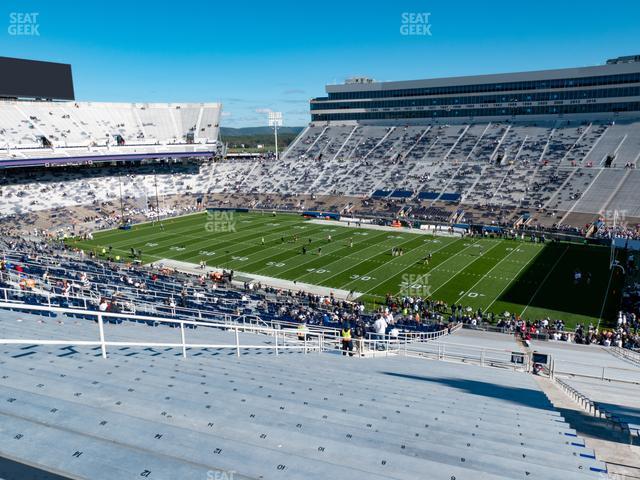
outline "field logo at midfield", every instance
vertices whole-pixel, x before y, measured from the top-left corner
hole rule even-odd
[[[430,19],[431,13],[423,12],[403,12],[401,16],[400,34],[404,36],[432,36]]]
[[[427,297],[431,295],[431,288],[429,280],[430,274],[426,273],[424,274],[403,274],[400,292],[401,296],[422,297]]]
[[[15,12],[10,12],[9,17],[8,34],[12,36],[40,36],[38,18],[40,13],[36,12],[27,13]]]
[[[236,221],[234,212],[230,211],[207,211],[207,221],[205,225],[205,230],[209,233],[236,233]]]

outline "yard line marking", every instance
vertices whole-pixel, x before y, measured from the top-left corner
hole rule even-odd
[[[570,247],[567,245],[562,253],[554,264],[538,287],[520,315],[522,317],[531,304],[534,299],[551,274],[553,272],[560,261],[564,256]]]
[[[138,233],[135,229],[131,232],[136,234],[134,239],[127,239],[117,242],[111,242],[112,246],[122,247],[126,247],[130,245],[137,244],[149,238],[154,239],[159,236],[164,238],[159,243],[174,240],[174,237],[200,239],[204,240],[207,236],[206,227],[207,218],[198,218],[194,215],[194,222],[190,222],[186,225],[174,230],[165,229],[165,231],[151,230],[146,233]],[[265,225],[270,220],[267,219],[263,222],[257,222],[257,224],[253,224],[246,230],[242,230],[245,234]],[[237,232],[222,232],[217,235],[222,238],[229,238],[239,233]],[[188,235],[198,230],[205,231],[199,235]],[[102,242],[102,237],[95,240]]]
[[[506,289],[510,287],[515,280],[517,279],[520,274],[542,251],[541,249],[526,262],[511,279],[506,279],[510,281],[507,284],[498,294],[492,301],[483,311],[483,313],[487,312],[495,302],[499,299]]]
[[[193,212],[182,215],[168,219],[163,223],[172,225],[186,223],[204,212],[199,211],[197,212]],[[90,232],[95,235],[99,235],[101,238],[106,237],[119,236],[116,234],[120,233],[117,227],[113,228],[109,228],[97,229]],[[150,221],[146,221],[134,224],[134,226],[137,226],[144,230],[150,229],[154,227],[156,223],[152,220],[148,220]]]
[[[502,240],[499,242],[484,253],[479,256],[474,260],[470,262],[460,269],[458,274],[451,277],[437,288],[433,291],[432,291],[430,296],[433,297],[433,294],[439,290],[445,285],[447,284],[461,273],[467,268],[478,260],[484,257],[487,253],[495,248],[501,244],[505,242],[505,240]],[[478,240],[477,242],[473,243],[467,247],[463,250],[461,252],[468,248],[482,240]],[[435,270],[439,267],[437,267],[433,270]]]
[[[112,251],[118,253],[116,252],[120,252],[123,253],[122,257],[124,257],[130,253],[130,249],[125,249],[113,248]],[[151,258],[151,259],[160,260],[167,257],[158,256],[156,255],[144,254],[144,257]],[[96,250],[101,247],[93,247],[92,245],[92,248],[86,248],[79,247],[83,250]],[[153,261],[144,263],[145,265],[151,263],[153,263]]]
[[[246,231],[217,234],[216,241],[220,242],[215,244],[218,248],[221,245],[231,242],[235,245],[248,245],[253,244],[249,241],[238,241],[239,238],[260,232],[260,230],[254,232]],[[205,247],[210,247],[210,244],[205,242],[211,242],[212,238],[208,237],[208,231],[206,234],[192,235],[184,233],[180,234],[178,233],[169,235],[172,237],[177,236],[181,239],[190,239],[199,240],[187,246],[186,253],[190,253],[193,251],[197,251]],[[162,245],[153,248],[152,251],[157,249],[168,248],[178,245],[175,243],[170,243],[167,248]],[[175,238],[158,240],[163,243],[168,240],[175,241]],[[190,259],[198,256],[198,253],[188,257]],[[277,235],[277,232],[270,234],[273,235]]]
[[[467,249],[479,242],[477,240],[476,242],[472,242],[469,246],[464,248],[451,256],[445,260],[440,264],[429,270],[425,273],[429,273],[437,269],[443,265],[451,259],[457,256]],[[392,278],[411,268],[415,267],[417,263],[412,263],[412,264],[392,274],[389,278]],[[466,240],[462,237],[447,243],[443,246],[437,249],[433,253],[439,251],[448,246],[461,241]],[[367,291],[363,292],[363,295],[367,294],[384,283],[390,279],[380,282]],[[399,290],[394,296],[398,295],[402,290]]]
[[[511,250],[511,252],[504,257],[489,270],[472,286],[467,290],[465,291],[463,295],[459,298],[453,303],[458,303],[466,296],[469,291],[473,291],[473,289],[499,265],[511,255],[517,251],[517,247]]]
[[[328,278],[323,279],[322,282],[326,282],[334,277],[336,277],[341,274],[352,268],[354,268],[362,263],[370,261],[373,258],[378,256],[381,252],[378,250],[377,252],[352,266],[344,269],[333,275]],[[385,238],[383,241],[372,244],[355,253],[359,254],[368,249],[374,247],[379,248],[388,240]],[[316,272],[308,272],[299,277],[296,278],[296,282],[297,281]],[[328,266],[340,261],[341,260],[335,260],[328,263],[321,268],[327,268]],[[305,262],[295,267],[288,270],[293,270],[298,267],[299,267],[307,264],[311,262]],[[353,258],[358,259],[355,257],[351,257],[351,255],[345,255],[340,258]],[[331,253],[330,252],[326,257],[336,256]],[[378,238],[381,236],[386,236],[383,234],[372,238]],[[317,260],[318,258],[314,259]]]
[[[283,229],[274,229],[277,231],[265,230],[266,223],[273,218],[269,218],[264,222],[257,222],[253,224],[247,229],[233,232],[224,232],[215,236],[214,238],[208,235],[190,235],[182,234],[181,237],[198,239],[199,241],[190,244],[186,254],[194,254],[184,258],[177,258],[177,260],[186,261],[192,263],[191,260],[199,257],[198,251],[203,248],[210,248],[214,249],[227,248],[234,246],[239,245],[240,249],[233,249],[233,252],[226,253],[220,256],[225,257],[243,252],[252,248],[244,245],[249,245],[258,246],[251,241],[257,239],[261,236],[269,239],[269,241],[274,240],[279,236],[285,236],[284,234],[290,230],[286,224],[281,227]],[[246,241],[238,241],[250,235],[252,238]],[[156,250],[160,248],[167,249],[163,246],[161,247],[156,247],[150,251]],[[169,244],[169,248],[177,244]],[[318,230],[317,229],[309,230],[309,232]],[[275,248],[273,246],[265,248]],[[296,223],[291,222],[292,226]]]
[[[221,261],[228,261],[230,257],[240,255],[245,252],[253,250],[262,245],[248,241],[235,241],[235,238],[228,238],[227,240],[218,244],[211,244],[211,248],[215,249],[219,249],[221,245],[232,241],[234,246],[239,245],[240,249],[234,249],[228,253],[221,254],[216,260]],[[282,248],[283,245],[288,245],[291,243],[287,241],[285,244],[280,243],[270,246],[265,245],[260,249],[249,253],[249,255],[254,254],[258,255],[259,257],[251,260],[247,265],[269,259],[278,254],[288,252],[293,252],[297,247],[292,247]],[[264,240],[272,241],[271,237],[274,237],[275,241],[279,237],[290,237],[289,230],[263,234]],[[308,236],[314,235],[320,231],[322,227],[320,226],[317,228],[313,228],[305,231]],[[263,258],[261,254],[273,249],[280,250],[282,252],[276,252]],[[183,261],[198,257],[198,253],[195,254],[184,259]],[[218,268],[224,268],[221,263]],[[253,272],[257,274],[260,270]],[[234,248],[228,246],[224,248]],[[198,245],[203,242],[197,242]],[[303,245],[302,241],[299,245]],[[263,233],[261,231],[257,233]]]
[[[361,262],[357,264],[347,268],[339,272],[331,277],[332,278],[341,274],[348,270],[352,269],[361,264],[380,254],[382,252],[378,252],[378,253]],[[369,276],[371,272],[388,264],[390,262],[381,262],[381,265],[375,269],[365,273],[365,275]],[[455,241],[452,241],[447,243],[441,247],[430,253],[434,253],[444,248],[448,245],[452,244]],[[358,279],[354,279],[356,280],[352,280],[342,286],[350,285],[348,284],[358,281]],[[411,263],[405,268],[409,268],[415,265],[415,263]],[[404,242],[399,245],[403,245],[409,242]],[[419,246],[415,249],[420,248]],[[341,289],[345,288],[340,287]],[[330,279],[325,279],[328,280]]]
[[[282,275],[290,271],[297,269],[317,260],[324,257],[331,257],[334,253],[346,248],[345,246],[340,244],[340,241],[344,239],[339,237],[343,234],[338,234],[332,241],[332,245],[340,248],[333,249],[325,254],[318,256],[310,252],[309,258],[310,259],[279,273]],[[378,235],[371,237],[354,244],[355,246],[364,244],[371,240],[379,239],[389,232],[384,232]],[[379,247],[384,241],[380,242],[378,241],[354,253],[359,254],[364,250],[374,247]],[[294,279],[298,281],[305,276],[314,272],[310,272]],[[333,260],[320,268],[325,268],[330,264],[335,262]],[[349,255],[347,255],[342,258],[349,257]],[[313,248],[318,249],[315,245]],[[259,270],[264,270],[266,267]],[[322,245],[328,245],[326,243]],[[296,259],[297,257],[291,257]]]
[[[326,281],[336,276],[341,274],[350,269],[355,268],[355,266],[370,260],[375,257],[379,255],[384,252],[379,251],[372,255],[365,260],[357,264],[347,268],[333,275],[327,279],[322,281]],[[412,234],[417,235],[411,238],[395,246],[401,246],[416,240],[418,238],[417,234]],[[372,272],[379,268],[381,268],[389,262],[382,262],[381,265],[366,273],[367,276]],[[356,281],[357,280],[352,280],[347,283],[342,286],[345,286]],[[377,242],[376,246],[380,247],[384,242]],[[298,280],[303,277],[309,275],[314,272],[310,272],[297,279]],[[345,289],[342,287],[335,287],[338,288]],[[389,232],[385,232],[388,236]],[[388,251],[388,248],[384,249]],[[330,263],[336,263],[335,262]]]
[[[321,258],[327,258],[329,263],[335,263],[330,258],[337,256],[337,253],[347,248],[342,242],[347,239],[351,232],[345,227],[343,232],[339,232],[332,238],[332,242],[327,242],[325,237],[317,238],[311,245],[308,257],[300,257],[298,248],[288,249],[293,255],[287,258],[287,260],[293,259],[308,258],[308,259],[281,272],[280,275],[297,269],[315,261]],[[386,232],[378,234],[354,243],[354,246],[364,247],[354,252],[353,255],[359,255],[363,250],[377,246],[385,242],[379,240]],[[319,256],[312,252],[319,247],[325,249],[323,254]],[[261,271],[269,269],[269,266],[259,268],[255,273],[260,273]],[[259,260],[267,260],[273,257],[270,256]],[[305,246],[309,247],[309,245],[300,243],[300,246]],[[298,281],[301,277],[296,277],[294,281]],[[321,268],[325,268],[324,264]]]
[[[144,255],[148,257],[159,258],[169,258],[179,260],[181,259],[170,256],[169,250],[178,244],[175,237],[186,238],[190,238],[198,240],[189,246],[185,253],[195,252],[189,256],[186,261],[199,257],[199,250],[211,246],[212,239],[205,235],[188,235],[186,232],[196,231],[203,227],[203,222],[207,219],[200,219],[196,218],[197,222],[189,223],[189,227],[183,227],[176,231],[160,232],[154,230],[145,235],[138,235],[133,239],[129,239],[123,242],[113,242],[113,245],[119,245],[113,250],[118,250],[127,245],[136,245],[145,239],[155,239],[159,234],[162,239],[158,239],[159,245],[148,250]],[[256,237],[264,230],[265,224],[274,219],[270,217],[265,217],[264,221],[253,222],[251,226],[246,230],[238,232],[227,232],[217,236],[221,242],[216,244],[216,247],[227,244],[247,235],[251,235]],[[275,232],[265,236],[277,236],[280,232]],[[223,257],[228,256],[225,253]]]
[[[369,275],[375,271],[386,266],[394,261],[394,259],[384,263],[383,264],[368,272],[367,275]],[[399,271],[392,274],[391,277],[395,276],[410,268],[415,267],[416,263],[415,262],[404,268]],[[432,252],[433,253],[441,250],[447,246],[463,239],[461,237],[460,239],[449,242]],[[368,293],[372,290],[376,288],[383,283],[384,283],[389,279],[378,283],[370,289],[362,293],[363,296]],[[346,286],[357,281],[358,280],[353,280],[339,287],[344,290]],[[413,252],[421,247],[416,247]],[[403,245],[409,242],[404,242],[400,245]],[[446,259],[444,263],[450,259]],[[400,256],[395,258],[401,258]],[[410,254],[411,252],[407,253]]]
[[[179,232],[187,232],[191,230],[196,226],[202,226],[206,220],[207,216],[206,212],[198,212],[188,216],[180,217],[179,221],[164,221],[165,231],[160,230],[160,227],[149,222],[141,224],[134,224],[131,232],[137,234],[137,239],[147,238],[156,236],[160,233],[170,236],[179,235]],[[94,240],[102,242],[111,238],[118,238],[119,229],[117,227],[112,229],[102,231],[99,237]],[[130,238],[113,243],[121,246],[130,243]]]

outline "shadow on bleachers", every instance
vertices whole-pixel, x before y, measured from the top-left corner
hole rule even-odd
[[[45,471],[34,467],[5,458],[0,457],[0,478],[8,480],[19,479],[42,480],[66,480],[69,478],[50,472]]]
[[[387,375],[405,379],[429,382],[441,384],[470,394],[493,398],[497,398],[516,405],[521,405],[533,408],[550,409],[554,408],[542,391],[525,388],[516,388],[498,384],[467,379],[446,378],[430,377],[392,372],[381,372]]]
[[[575,429],[579,436],[586,436],[606,441],[629,445],[629,434],[612,427],[612,422],[605,418],[596,417],[585,411],[576,409],[570,409],[555,407],[570,426]]]

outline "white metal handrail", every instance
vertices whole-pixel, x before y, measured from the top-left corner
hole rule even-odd
[[[640,369],[626,368],[618,367],[610,365],[588,364],[562,359],[556,358],[553,363],[553,368],[552,372],[553,376],[576,377],[595,379],[603,381],[629,384],[640,385]]]
[[[315,350],[322,351],[322,335],[308,333],[302,343],[287,344],[286,339],[287,332],[291,335],[291,331],[248,325],[231,325],[223,323],[201,322],[192,320],[166,319],[141,315],[120,314],[105,312],[35,305],[31,305],[0,302],[0,309],[14,309],[30,311],[50,312],[73,315],[83,315],[93,317],[97,320],[99,340],[81,340],[77,339],[61,340],[21,339],[0,339],[0,344],[45,345],[69,345],[100,346],[103,358],[107,357],[107,346],[169,347],[182,349],[183,357],[187,357],[187,348],[232,348],[236,350],[238,357],[241,349],[259,349],[274,350],[277,355],[281,349],[285,349],[302,351],[306,353]],[[147,321],[156,322],[160,324],[179,325],[181,336],[181,342],[151,342],[137,341],[133,342],[109,341],[105,339],[104,318],[125,319],[132,321]],[[231,344],[221,344],[187,343],[185,332],[186,326],[197,326],[229,330],[233,330],[235,334],[235,342]],[[274,337],[274,345],[258,344],[240,344],[239,332],[261,333]]]
[[[107,347],[135,346],[148,347],[162,347],[181,348],[183,357],[187,357],[187,348],[224,348],[235,349],[239,357],[241,349],[261,349],[274,350],[277,356],[282,349],[301,351],[305,353],[341,350],[346,354],[381,354],[386,355],[399,353],[402,348],[406,349],[410,343],[446,334],[446,329],[439,332],[408,334],[403,338],[387,336],[379,339],[352,338],[351,351],[343,347],[343,339],[338,331],[322,329],[315,331],[307,329],[289,328],[272,328],[247,324],[230,324],[226,322],[207,322],[122,313],[116,313],[43,305],[34,305],[0,301],[0,309],[19,310],[30,312],[43,312],[64,314],[74,316],[80,315],[94,318],[98,325],[98,340],[68,339],[57,340],[39,339],[0,339],[0,344],[29,345],[39,344],[44,345],[63,345],[100,346],[104,359],[107,355]],[[112,341],[105,338],[104,320],[112,318],[121,320],[150,322],[180,327],[180,341],[170,342]],[[185,328],[199,326],[235,332],[235,342],[224,344],[190,343],[186,340]],[[241,344],[239,333],[246,332],[272,336],[273,345],[259,344]]]
[[[127,346],[181,348],[183,357],[187,357],[187,349],[224,348],[233,349],[239,357],[242,349],[261,349],[272,350],[277,355],[284,350],[298,351],[303,353],[343,350],[343,354],[368,355],[400,355],[466,363],[525,371],[530,371],[531,361],[529,354],[522,351],[476,346],[451,342],[441,342],[436,339],[447,334],[447,329],[436,332],[410,332],[397,336],[386,335],[373,339],[352,337],[352,351],[343,348],[343,339],[338,331],[323,329],[313,330],[306,328],[272,328],[244,323],[208,322],[122,313],[103,312],[81,309],[0,301],[0,309],[54,313],[95,318],[98,325],[98,338],[94,340],[72,339],[12,339],[0,338],[0,344],[27,345],[61,345],[100,346],[103,358],[107,357],[107,348]],[[180,340],[173,342],[118,341],[107,340],[105,336],[104,320],[110,318],[137,322],[141,321],[180,327]],[[551,376],[563,375],[637,384],[637,370],[606,366],[602,367],[575,362],[554,360],[551,365]],[[185,329],[189,327],[213,328],[235,333],[235,342],[215,344],[187,342]],[[239,334],[246,332],[273,337],[273,344],[241,343]],[[581,367],[595,368],[597,371],[585,371]],[[625,379],[620,375],[612,375],[613,372],[627,374]]]
[[[266,327],[270,323],[272,328],[283,327],[296,328],[301,324],[284,320],[275,320],[268,322],[255,315],[236,315],[210,310],[164,305],[160,307],[171,312],[160,310],[156,304],[145,302],[137,302],[133,305],[131,299],[125,299],[116,302],[123,310],[121,314],[143,315],[151,313],[166,317],[170,312],[172,316],[180,315],[203,321],[203,317],[223,317],[225,322],[234,321],[243,324],[261,324]],[[97,306],[99,302],[95,299],[77,295],[60,294],[41,289],[31,290],[25,290],[18,288],[0,288],[0,301],[17,302],[10,297],[26,297],[31,295],[46,298],[47,306],[52,307],[52,299],[62,299],[79,303],[83,306],[78,308],[89,309],[89,305]],[[368,331],[365,337],[369,340],[400,340],[406,342],[425,341],[437,338],[448,333],[448,328],[439,331],[425,332],[400,332],[396,338],[390,334],[376,334]],[[339,332],[339,328],[308,324],[306,328],[313,332],[334,333]],[[461,328],[461,324],[455,324],[451,329],[451,333]],[[134,306],[136,310],[130,310],[129,306]],[[70,306],[66,308],[76,308]],[[141,309],[143,313],[138,313]]]
[[[471,364],[476,364],[482,366],[494,366],[504,368],[512,368],[516,370],[529,371],[530,365],[529,355],[516,349],[511,350],[461,344],[450,342],[444,343],[436,340],[420,344],[420,348],[409,346],[402,351],[406,356],[419,357],[449,361],[454,361]]]
[[[610,346],[610,350],[613,355],[628,360],[633,363],[640,366],[640,351],[633,350],[626,348],[622,348],[615,346]]]

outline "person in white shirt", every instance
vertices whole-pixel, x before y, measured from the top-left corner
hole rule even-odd
[[[378,336],[382,336],[386,333],[386,329],[388,325],[385,319],[381,316],[374,323],[374,327],[375,331]]]
[[[385,319],[381,315],[374,323],[374,327],[376,334],[376,340],[384,340],[386,332],[388,325]],[[379,349],[384,349],[384,345],[378,345]]]
[[[104,312],[106,312],[108,308],[108,302],[103,298],[100,303],[99,306],[99,311]]]

